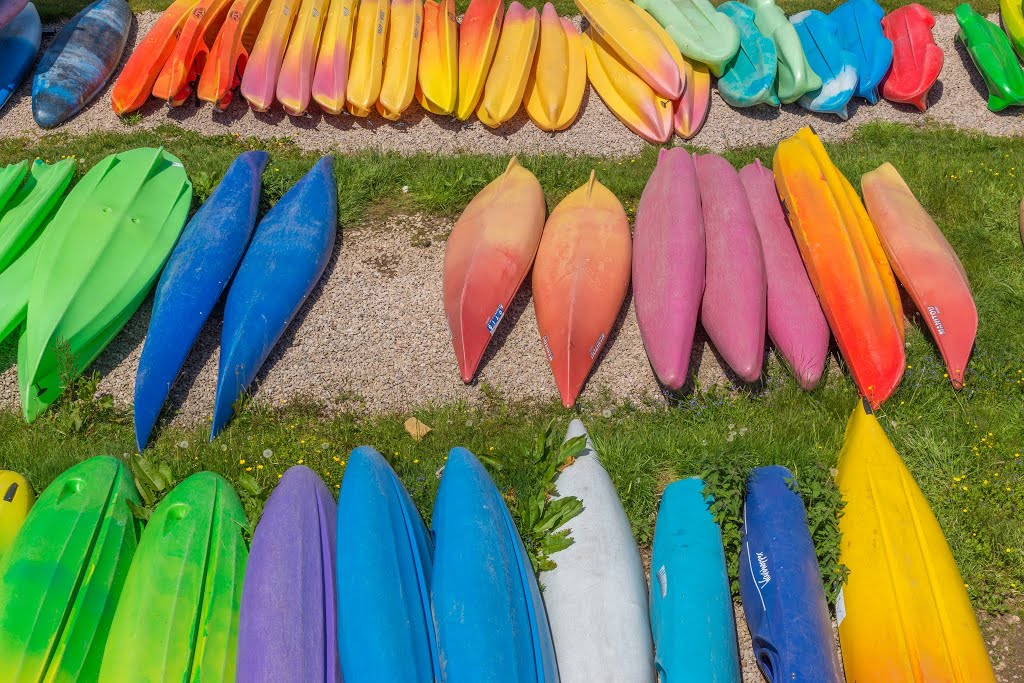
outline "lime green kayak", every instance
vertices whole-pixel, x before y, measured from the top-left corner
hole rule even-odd
[[[26,322],[18,347],[18,377],[24,416],[30,423],[63,392],[62,379],[70,362],[79,373],[89,365],[129,319],[154,282],[185,224],[192,197],[192,187],[179,160],[162,149],[141,148],[109,156],[94,167],[71,191],[37,242],[38,250],[26,307]]]
[[[24,161],[1,168],[0,169],[0,211],[4,208],[18,190],[27,172],[29,163],[27,161]]]
[[[240,500],[228,482],[216,474],[204,471],[183,481],[159,504],[140,540],[110,631],[99,679],[105,683],[127,683],[171,681],[220,683],[235,680],[238,621],[244,572],[248,552],[242,533],[248,522]]]
[[[31,166],[26,180],[10,199],[0,215],[0,272],[4,271],[17,258],[36,235],[38,230],[52,213],[71,181],[75,168],[75,160],[67,159],[51,165],[37,159]]]
[[[40,496],[0,566],[0,658],[5,683],[73,682],[91,683],[99,680],[99,670],[109,628],[138,541],[140,525],[131,512],[127,501],[138,503],[138,495],[128,469],[114,457],[99,456],[76,465],[55,480]]]

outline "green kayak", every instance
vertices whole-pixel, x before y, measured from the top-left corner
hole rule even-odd
[[[154,282],[185,224],[192,197],[192,187],[179,160],[162,149],[141,148],[109,156],[95,166],[71,191],[40,238],[26,306],[26,322],[18,346],[18,377],[24,416],[30,423],[60,395],[69,364],[79,373],[89,365],[130,318]]]
[[[1013,51],[1010,41],[997,25],[989,21],[965,3],[958,6],[954,12],[960,27],[957,37],[965,46],[969,55],[985,82],[989,92],[988,107],[992,112],[998,112],[1010,106],[1024,106],[1024,73]]]
[[[39,497],[0,567],[0,659],[5,683],[71,682],[92,683],[99,680],[99,670],[109,628],[138,540],[140,528],[127,503],[140,501],[128,469],[114,457],[100,456],[76,465],[55,480]]]
[[[29,165],[27,161],[23,161],[18,163],[7,166],[0,169],[0,210],[5,208],[20,186],[28,170]]]
[[[810,67],[795,28],[786,16],[783,10],[772,0],[743,0],[743,2],[755,12],[755,24],[760,32],[774,41],[777,50],[778,62],[776,89],[779,100],[785,104],[796,102],[804,94],[820,89],[822,85],[821,79]]]
[[[20,255],[55,208],[71,181],[75,168],[75,160],[67,159],[51,165],[37,159],[31,166],[26,180],[10,199],[0,215],[0,272],[4,271]]]
[[[127,683],[169,681],[221,683],[235,680],[238,620],[244,572],[248,551],[242,533],[248,522],[240,500],[227,481],[211,472],[202,472],[183,481],[159,504],[140,540],[110,631],[99,679],[105,683]]]
[[[740,42],[739,32],[730,19],[716,10],[709,0],[637,0],[636,4],[653,16],[656,21],[661,24],[684,56],[706,64],[715,76],[721,76],[727,64],[739,50]]]

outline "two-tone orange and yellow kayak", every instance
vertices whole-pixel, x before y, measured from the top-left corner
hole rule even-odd
[[[199,80],[197,95],[200,100],[212,104],[219,110],[226,109],[233,97],[234,90],[238,87],[270,5],[270,0],[234,0],[208,55]]]

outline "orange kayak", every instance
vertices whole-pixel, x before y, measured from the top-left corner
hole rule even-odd
[[[571,193],[555,207],[547,221],[536,258],[532,280],[538,328],[564,407],[572,407],[609,335],[624,301],[630,277],[631,261],[631,238],[627,216],[621,204],[612,192],[598,182],[593,171],[587,184]]]
[[[546,210],[542,188],[534,175],[519,164],[514,156],[504,173],[486,186],[467,206],[458,220],[446,245],[443,273],[443,285],[445,309],[462,378],[467,383],[472,380],[490,340],[529,271],[541,240]]]
[[[219,110],[225,110],[232,99],[234,89],[238,87],[270,4],[270,0],[234,0],[209,53],[199,81],[197,95],[200,100],[211,103]]]
[[[206,61],[211,48],[227,15],[232,0],[200,0],[184,24],[177,42],[154,83],[152,96],[165,101],[172,106],[180,106],[192,92],[192,85],[198,77]]]

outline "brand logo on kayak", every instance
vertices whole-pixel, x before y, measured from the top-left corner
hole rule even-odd
[[[662,599],[666,598],[668,588],[667,583],[667,574],[666,569],[663,565],[657,572],[656,575],[659,584],[660,594]]]
[[[542,339],[542,341],[545,351],[547,357],[549,362],[553,361],[553,354],[550,347],[548,337],[546,334]]]
[[[199,7],[193,12],[193,16],[197,19],[201,19],[205,13],[205,8],[201,7]]]
[[[934,325],[937,332],[940,336],[945,334],[944,327],[940,317],[940,312],[937,306],[928,306],[928,313]]]
[[[229,19],[234,22],[238,22],[239,21],[241,16],[240,12],[236,11],[232,11],[229,15]]]
[[[492,334],[503,316],[504,312],[503,305],[499,304],[496,310],[492,316],[488,321],[486,325],[488,332]]]
[[[591,348],[589,352],[589,358],[594,359],[600,350],[606,335],[602,332],[595,343]]]
[[[768,561],[766,555],[762,552],[757,552],[756,557],[758,565],[760,577],[757,582],[759,587],[763,589],[771,580],[771,576],[768,567]]]

